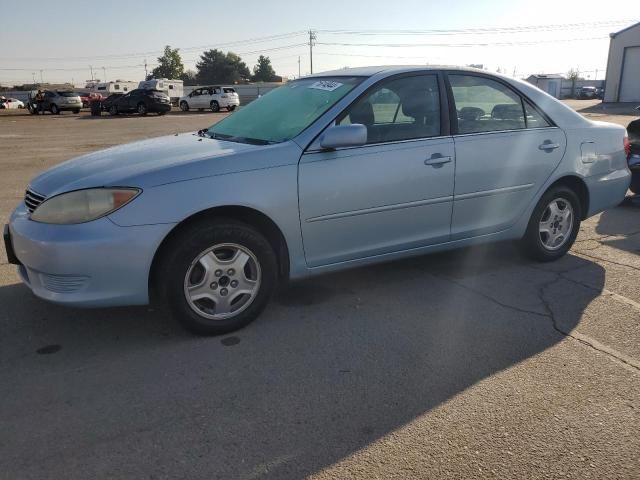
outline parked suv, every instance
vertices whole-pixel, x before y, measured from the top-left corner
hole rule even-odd
[[[150,113],[157,113],[162,116],[171,110],[170,97],[163,92],[158,90],[144,89],[135,89],[128,93],[113,99],[109,107],[109,114],[114,115],[121,113],[138,112],[141,116]]]
[[[53,114],[59,114],[63,111],[71,111],[76,114],[79,113],[82,106],[82,102],[78,93],[71,91],[55,91],[45,90],[44,95],[43,110],[51,112]],[[38,107],[35,98],[37,92],[30,92],[28,103],[27,107],[32,114],[38,114]]]
[[[233,111],[236,107],[240,105],[239,96],[233,87],[210,86],[195,89],[191,93],[180,98],[179,105],[182,111],[188,111],[192,108],[202,110],[209,108],[214,112],[218,112],[221,108],[225,108],[229,111]]]

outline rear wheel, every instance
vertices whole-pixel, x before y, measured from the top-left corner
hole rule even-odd
[[[81,113],[80,112],[80,109],[74,109],[72,112],[72,113],[77,114]]]
[[[118,110],[116,105],[112,105],[111,107],[110,105],[109,111],[110,115],[114,116],[118,115]]]
[[[234,111],[236,107],[235,105],[232,105],[228,107],[228,111],[232,112]]]
[[[522,240],[522,244],[525,252],[529,257],[541,261],[552,261],[564,256],[573,244],[578,233],[582,213],[580,201],[574,191],[564,186],[558,186],[547,191],[542,197],[536,206],[529,221],[526,233]]]
[[[215,100],[210,103],[211,110],[214,112],[219,112],[220,108],[219,103]]]
[[[157,281],[164,293],[174,317],[187,329],[197,334],[208,335],[222,334],[242,328],[254,320],[266,306],[277,282],[277,259],[272,247],[265,237],[251,226],[231,220],[221,219],[215,222],[205,221],[188,227],[167,250]]]
[[[190,111],[189,110],[189,106],[187,102],[186,101],[182,101],[180,104],[180,107],[181,111],[186,112]]]
[[[640,194],[640,171],[636,171],[632,173],[632,177],[630,185],[629,190],[635,194]]]
[[[56,104],[52,104],[50,107],[50,112],[53,114],[60,114],[60,110],[58,106]]]
[[[147,109],[146,105],[142,102],[138,104],[137,108],[137,112],[141,115],[147,115],[148,110]]]

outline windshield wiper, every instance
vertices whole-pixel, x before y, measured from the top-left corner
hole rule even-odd
[[[256,145],[268,145],[278,143],[276,142],[260,139],[245,137],[236,136],[221,134],[213,134],[216,136],[213,138],[219,138],[219,139],[238,143],[242,143]]]

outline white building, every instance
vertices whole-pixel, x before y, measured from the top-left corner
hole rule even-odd
[[[631,102],[640,103],[640,23],[637,23],[611,35],[608,59],[604,102]]]
[[[536,74],[530,76],[526,78],[526,81],[536,86],[540,89],[548,93],[554,97],[559,98],[561,97],[562,83],[563,78],[562,75],[548,74]]]

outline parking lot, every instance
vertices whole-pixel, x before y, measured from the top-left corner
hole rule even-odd
[[[572,252],[557,263],[541,264],[524,259],[511,243],[474,248],[332,274],[286,286],[258,320],[245,329],[226,337],[200,338],[187,334],[163,312],[146,307],[92,310],[71,309],[46,303],[33,296],[19,281],[14,267],[0,254],[0,427],[0,479],[78,478],[296,479],[530,478],[637,479],[640,473],[640,206],[628,203],[585,221]],[[165,116],[91,117],[88,113],[39,116],[13,112],[0,115],[0,215],[5,221],[23,196],[29,179],[42,170],[75,156],[129,141],[205,128],[227,113],[174,112]],[[628,124],[627,112],[599,110],[595,101],[573,101],[568,104],[594,119]]]

